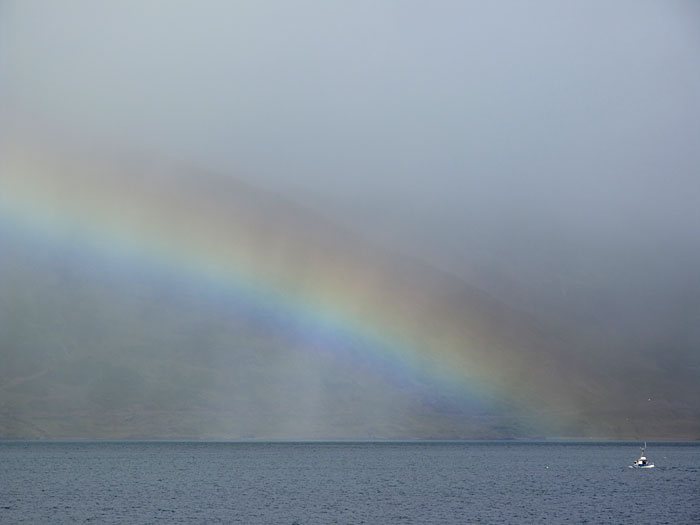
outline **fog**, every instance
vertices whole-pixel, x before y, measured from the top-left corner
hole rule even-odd
[[[35,136],[96,149],[160,155],[231,176],[312,208],[361,236],[450,272],[517,308],[557,322],[594,325],[602,331],[626,335],[649,351],[695,355],[700,339],[700,8],[695,1],[539,2],[315,2],[7,2],[0,3],[0,128],[5,135]]]

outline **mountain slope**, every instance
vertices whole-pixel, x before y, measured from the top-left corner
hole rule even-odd
[[[648,357],[632,362],[620,362],[613,343],[546,325],[531,316],[511,308],[450,275],[366,241],[279,196],[254,189],[229,178],[142,159],[58,154],[45,149],[5,144],[0,183],[1,244],[0,278],[0,437],[296,439],[311,438],[491,438],[539,435],[697,437],[700,431],[694,371],[676,372],[674,387],[661,362]],[[647,401],[647,385],[657,382],[669,393],[667,399]]]

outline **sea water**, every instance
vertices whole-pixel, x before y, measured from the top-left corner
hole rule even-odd
[[[156,442],[0,442],[0,523],[129,523],[358,524],[567,523],[630,523],[669,524],[700,523],[700,444],[648,443],[648,455],[657,468],[644,470],[627,468],[640,455],[637,443],[515,442],[322,442],[300,443]]]

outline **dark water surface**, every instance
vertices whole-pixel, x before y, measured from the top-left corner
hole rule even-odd
[[[649,444],[648,454],[658,467],[646,471],[627,468],[639,454],[637,443],[471,442],[345,443],[53,442],[0,442],[0,523],[134,523],[352,524],[555,523],[700,523],[700,444]]]

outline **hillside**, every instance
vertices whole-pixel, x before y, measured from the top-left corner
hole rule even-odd
[[[550,325],[498,301],[456,277],[366,240],[281,196],[256,189],[228,177],[146,159],[63,153],[6,143],[2,156],[0,183],[0,429],[1,438],[298,439],[435,438],[445,439],[550,436],[636,437],[693,439],[700,436],[700,396],[698,359],[665,363],[661,356],[631,354],[626,339],[610,340],[592,330]],[[663,398],[648,399],[648,391],[663,392]]]

